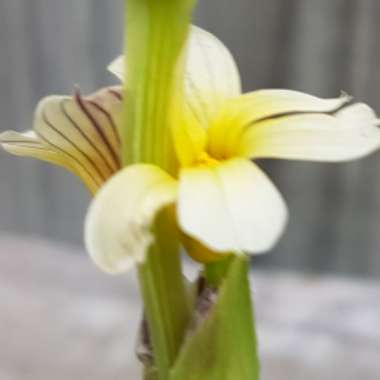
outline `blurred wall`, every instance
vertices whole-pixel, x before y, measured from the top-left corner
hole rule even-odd
[[[196,15],[196,22],[219,36],[233,52],[241,70],[245,89],[280,87],[296,89],[327,97],[335,96],[344,90],[380,110],[380,28],[378,20],[380,13],[380,2],[375,0],[201,0]],[[104,70],[108,62],[120,53],[122,44],[122,0],[0,0],[0,130],[12,129],[23,130],[31,127],[34,107],[40,98],[51,93],[63,94],[71,92],[74,84],[79,84],[85,93],[116,81]],[[314,271],[330,271],[374,275],[380,275],[380,153],[359,162],[344,164],[325,164],[269,161],[261,162],[272,175],[288,202],[290,210],[290,223],[284,238],[272,254],[257,259],[255,263]],[[47,238],[73,242],[81,244],[82,224],[89,197],[78,181],[68,173],[39,162],[9,156],[0,152],[0,232],[7,233],[38,234]]]

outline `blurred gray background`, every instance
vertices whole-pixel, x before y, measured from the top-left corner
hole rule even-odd
[[[195,16],[197,24],[208,29],[221,38],[232,51],[241,69],[245,90],[263,88],[291,88],[326,97],[336,96],[343,90],[368,103],[380,112],[380,28],[379,24],[380,2],[376,0],[201,0]],[[65,94],[71,92],[74,84],[79,84],[85,93],[116,82],[104,68],[122,50],[122,0],[0,0],[0,130],[13,129],[22,130],[31,128],[34,108],[39,99],[48,94]],[[254,261],[259,265],[320,272],[339,272],[359,275],[378,276],[380,272],[380,153],[359,162],[344,164],[324,164],[270,161],[263,162],[287,200],[290,208],[290,223],[284,237],[273,253]],[[90,198],[77,179],[64,171],[39,162],[10,156],[0,151],[0,234],[38,235],[48,239],[81,245],[83,219]]]

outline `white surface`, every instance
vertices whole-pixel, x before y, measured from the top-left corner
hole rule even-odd
[[[32,239],[26,240],[0,237],[0,380],[66,380],[70,379],[93,380],[103,379],[122,380],[139,380],[138,371],[133,351],[140,312],[136,286],[133,273],[120,277],[112,277],[99,272],[85,255],[75,255],[75,250]],[[266,272],[253,273],[253,287],[255,296],[262,364],[262,380],[378,380],[380,371],[380,283],[374,283]]]

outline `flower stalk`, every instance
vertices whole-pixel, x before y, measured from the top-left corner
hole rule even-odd
[[[148,253],[146,261],[139,266],[138,271],[141,292],[143,299],[145,313],[149,328],[149,334],[153,345],[154,365],[157,369],[159,379],[169,379],[170,368],[173,364],[180,347],[185,330],[189,320],[189,305],[183,280],[177,240],[175,234],[175,227],[169,211],[165,210],[157,217],[155,225],[155,242]]]
[[[147,163],[156,165],[173,174],[175,159],[171,136],[171,108],[173,96],[177,83],[183,83],[181,64],[181,56],[189,28],[193,1],[183,0],[126,0],[126,48],[128,52],[125,62],[126,70],[125,94],[127,99],[125,111],[125,121],[122,131],[122,156],[124,164]],[[145,261],[138,266],[138,274],[148,327],[153,349],[154,362],[159,380],[169,379],[169,373],[177,355],[189,320],[190,312],[189,304],[181,266],[177,230],[171,210],[166,209],[159,214],[153,226],[154,242],[150,248]],[[149,369],[145,369],[147,373],[154,373]]]
[[[183,85],[181,62],[181,57],[188,33],[194,0],[126,0],[126,23],[125,48],[127,52],[125,62],[126,81],[125,88],[128,101],[125,126],[122,130],[122,140],[124,144],[122,155],[125,165],[142,162],[155,164],[166,170],[173,168],[174,155],[170,132],[170,126],[172,114],[171,106],[174,98],[173,93],[177,90],[176,85]]]
[[[219,287],[225,277],[231,263],[233,259],[233,256],[228,256],[227,258],[214,262],[208,263],[204,265],[204,272],[203,274],[208,284],[211,286]]]

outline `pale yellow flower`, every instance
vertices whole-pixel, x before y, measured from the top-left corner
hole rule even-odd
[[[187,47],[185,85],[185,105],[179,99],[173,110],[172,136],[179,164],[176,175],[172,177],[157,166],[146,164],[135,164],[121,170],[106,182],[97,193],[87,215],[85,231],[86,243],[90,254],[99,267],[110,273],[119,273],[128,269],[133,263],[142,261],[153,238],[151,225],[158,212],[166,206],[175,205],[177,223],[190,254],[204,261],[229,253],[261,253],[270,249],[280,237],[287,220],[287,209],[282,196],[264,173],[252,160],[259,158],[297,159],[319,161],[342,161],[360,158],[378,149],[380,145],[380,136],[376,115],[366,104],[358,103],[354,104],[346,94],[334,99],[323,99],[295,91],[281,90],[261,90],[242,95],[238,70],[232,56],[223,44],[208,32],[193,26]],[[12,153],[32,156],[59,164],[78,174],[94,193],[114,173],[120,169],[120,150],[116,130],[120,123],[121,101],[120,89],[106,89],[89,98],[48,98],[42,102],[37,112],[35,131],[22,134],[7,132],[1,136],[2,145]],[[110,70],[123,80],[123,57],[110,65]]]

